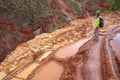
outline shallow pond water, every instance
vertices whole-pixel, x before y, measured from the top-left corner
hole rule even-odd
[[[119,52],[120,54],[120,33],[118,34],[117,35],[113,40],[114,45],[118,53]]]
[[[86,42],[90,39],[83,39],[81,40],[76,42],[72,44],[61,48],[56,51],[55,56],[60,57],[58,58],[63,58],[70,57],[77,53],[78,49]]]
[[[59,64],[53,61],[51,61],[49,62],[41,67],[42,68],[38,68],[40,69],[36,71],[38,73],[35,73],[34,78],[33,76],[32,80],[59,80],[60,77],[63,71],[63,69],[62,65]]]

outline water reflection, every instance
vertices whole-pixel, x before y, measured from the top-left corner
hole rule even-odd
[[[77,53],[78,49],[86,42],[90,39],[84,38],[86,39],[83,39],[70,45],[60,48],[55,54],[57,57],[62,58],[70,57]]]
[[[118,34],[117,35],[113,40],[114,44],[114,45],[118,53],[119,52],[120,54],[120,33]]]
[[[59,64],[53,61],[51,61],[49,62],[40,68],[39,69],[35,74],[35,76],[31,79],[34,80],[61,80],[59,79],[63,71],[63,69],[62,65]]]

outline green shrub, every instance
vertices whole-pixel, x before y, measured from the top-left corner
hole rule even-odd
[[[19,41],[22,41],[22,37],[23,38],[21,34],[18,32],[14,32],[13,34],[15,38]]]
[[[62,21],[67,22],[67,20],[65,16],[61,15],[60,16],[59,14],[58,19]]]
[[[49,6],[48,1],[44,0],[32,0],[32,3],[35,5],[31,6],[32,4],[28,2],[30,0],[21,0],[18,2],[17,1],[17,0],[16,1],[16,3],[18,3],[21,11],[21,13],[25,14],[24,15],[29,17],[29,20],[28,25],[32,25],[35,21],[36,19],[41,18],[45,18],[45,19],[49,18],[49,17],[54,15],[54,10]]]
[[[52,31],[56,30],[56,26],[53,24],[51,24],[48,28],[48,32],[52,32]]]
[[[54,14],[54,12],[52,8],[50,7],[49,6],[47,1],[38,0],[34,0],[37,5],[38,6],[34,9],[35,17],[37,17],[48,18],[49,16],[53,16]]]
[[[74,0],[71,0],[70,4],[71,6],[74,10],[76,14],[81,14],[81,11],[79,6],[79,2]]]
[[[112,11],[120,9],[120,0],[107,0],[107,1],[110,5],[110,7],[106,9],[109,11],[111,11],[112,9]]]

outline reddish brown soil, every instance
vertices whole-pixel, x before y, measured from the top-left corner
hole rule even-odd
[[[2,60],[3,61],[6,56],[20,44],[27,41],[28,40],[32,39],[34,37],[33,32],[33,27],[30,27],[26,29],[22,30],[18,30],[15,25],[10,22],[4,20],[0,20],[0,64]],[[18,33],[19,35],[20,36],[17,35]]]

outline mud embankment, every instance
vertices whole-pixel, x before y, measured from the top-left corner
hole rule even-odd
[[[118,26],[114,28],[110,33],[108,37],[109,40],[108,45],[110,45],[110,51],[112,56],[113,64],[115,65],[113,65],[116,75],[118,78],[119,80],[120,78],[120,44],[119,46],[120,42],[119,44],[120,39],[119,34],[120,36],[120,26]]]

